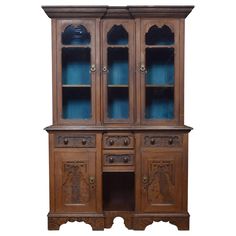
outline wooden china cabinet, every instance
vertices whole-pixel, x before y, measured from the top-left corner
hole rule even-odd
[[[128,6],[124,7],[94,6],[42,6],[52,22],[52,69],[53,91],[53,125],[46,128],[49,135],[50,195],[50,211],[48,215],[48,229],[55,230],[68,221],[83,221],[91,225],[94,230],[101,230],[112,227],[114,217],[121,216],[128,229],[142,230],[154,221],[168,221],[177,226],[179,230],[189,230],[189,214],[187,208],[188,150],[188,134],[191,128],[184,125],[184,21],[194,6]]]

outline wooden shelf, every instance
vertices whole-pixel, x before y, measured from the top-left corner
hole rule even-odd
[[[72,45],[65,45],[61,44],[61,48],[90,48],[90,45],[78,45],[74,44]]]
[[[168,85],[164,85],[150,84],[146,84],[146,87],[149,88],[173,88],[174,86],[175,85],[170,85],[166,84]]]
[[[147,45],[144,47],[149,48],[175,48],[175,45],[171,44],[172,45]]]
[[[107,85],[108,88],[128,88],[129,86],[130,85],[120,84],[115,84],[113,85]]]
[[[107,48],[127,48],[130,46],[128,45],[111,45],[107,44]]]
[[[90,85],[88,85],[82,84],[80,85],[62,85],[63,88],[88,88],[92,86]]]

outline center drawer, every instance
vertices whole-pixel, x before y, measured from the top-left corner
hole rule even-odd
[[[103,148],[106,149],[133,149],[134,147],[134,139],[133,134],[129,133],[107,133],[103,135]]]

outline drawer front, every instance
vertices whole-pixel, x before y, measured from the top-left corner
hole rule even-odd
[[[120,148],[125,149],[129,149],[134,147],[134,138],[132,134],[104,134],[103,139],[103,147],[107,149],[115,149]]]
[[[143,135],[142,141],[143,143],[141,144],[145,147],[181,147],[183,143],[183,139],[181,135],[154,135],[150,134],[152,135]]]
[[[108,166],[123,165],[127,166],[128,165],[133,165],[134,163],[134,155],[132,154],[105,154],[104,157],[104,166]]]
[[[64,147],[62,148],[69,147],[69,148],[73,147],[78,148],[76,147],[83,148],[91,148],[96,147],[96,135],[94,134],[59,134],[55,136],[55,146],[58,147]]]

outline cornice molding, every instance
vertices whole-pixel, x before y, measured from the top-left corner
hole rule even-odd
[[[195,6],[41,6],[49,18],[132,18],[147,17],[154,18],[152,17],[163,18],[186,18]]]

